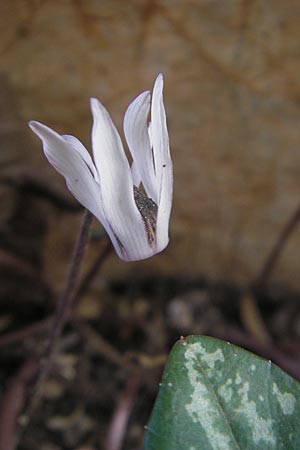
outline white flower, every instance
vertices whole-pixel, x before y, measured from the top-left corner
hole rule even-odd
[[[128,107],[124,119],[124,133],[134,162],[129,166],[120,137],[108,113],[102,104],[95,98],[91,98],[91,108],[93,116],[92,145],[94,162],[86,149],[77,138],[67,135],[60,135],[40,122],[32,121],[28,124],[42,141],[44,153],[49,161],[58,172],[64,176],[68,187],[78,201],[96,216],[106,230],[119,257],[126,261],[145,259],[161,251],[167,246],[169,239],[168,231],[172,200],[173,178],[172,164],[169,147],[169,142],[163,98],[163,77],[160,73],[155,82],[151,100],[149,91],[142,92]],[[151,123],[147,122],[151,105]]]

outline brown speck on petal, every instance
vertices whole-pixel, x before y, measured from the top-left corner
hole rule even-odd
[[[157,214],[158,208],[156,203],[150,198],[140,189],[133,185],[134,193],[134,197],[136,205],[143,219],[145,225],[147,236],[148,242],[151,247],[156,244],[156,226]]]

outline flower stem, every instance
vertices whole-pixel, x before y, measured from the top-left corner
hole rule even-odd
[[[89,237],[89,230],[93,217],[91,213],[86,210],[83,218],[78,236],[74,247],[69,270],[66,280],[64,289],[58,301],[54,318],[53,327],[50,332],[45,351],[41,361],[41,368],[35,386],[33,397],[26,414],[28,423],[34,411],[38,405],[45,380],[46,380],[52,365],[53,357],[54,356],[56,343],[62,332],[64,326],[71,312],[75,298],[75,289],[80,270],[81,264]]]
[[[86,210],[82,221],[80,229],[73,251],[71,262],[64,289],[59,299],[56,310],[53,329],[50,334],[48,344],[47,343],[46,356],[47,356],[54,345],[57,338],[60,335],[64,325],[72,309],[74,298],[75,300],[75,289],[80,270],[81,264],[88,241],[89,235],[89,230],[93,217],[91,213]]]

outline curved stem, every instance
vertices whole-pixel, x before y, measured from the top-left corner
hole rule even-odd
[[[41,363],[41,368],[35,386],[35,391],[34,393],[26,415],[27,417],[27,423],[38,404],[42,388],[51,368],[54,354],[55,352],[55,345],[62,332],[64,326],[71,312],[75,298],[75,289],[79,274],[82,261],[88,240],[89,234],[89,230],[93,216],[89,211],[85,211],[78,236],[75,244],[68,274],[66,280],[64,289],[58,301],[55,313],[53,326],[50,332],[45,351]]]

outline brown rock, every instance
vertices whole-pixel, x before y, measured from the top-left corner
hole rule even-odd
[[[165,96],[175,173],[175,195],[171,231],[172,237],[170,245],[163,255],[139,264],[124,264],[112,256],[106,266],[107,272],[116,274],[157,270],[176,273],[203,273],[212,277],[248,282],[255,276],[284,224],[300,202],[300,111],[299,106],[300,84],[299,77],[300,53],[299,2],[293,0],[268,2],[264,0],[215,2],[211,0],[159,1],[59,1],[43,2],[16,0],[0,4],[0,24],[2,29],[0,71],[7,75],[19,102],[22,120],[39,119],[62,132],[73,133],[89,145],[91,122],[88,104],[89,96],[97,96],[109,109],[120,131],[125,107],[136,94],[152,85],[154,78],[159,71],[164,72],[166,83]],[[273,279],[299,288],[299,266],[300,234],[296,229],[273,275]],[[53,184],[59,177],[53,172]]]

